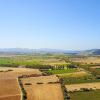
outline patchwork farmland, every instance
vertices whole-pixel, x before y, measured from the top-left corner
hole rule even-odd
[[[0,70],[0,100],[22,100],[23,98],[23,91],[19,81],[18,80],[19,77],[21,80],[21,84],[22,82],[25,91],[27,95],[27,100],[34,100],[32,99],[37,100],[64,100],[63,94],[62,91],[61,84],[59,82],[59,78],[54,75],[46,76],[42,76],[42,72],[41,72],[37,69],[21,68],[14,68],[4,67],[6,68],[1,67]],[[49,93],[49,95],[48,96],[45,94]]]
[[[24,75],[25,75],[29,76],[33,74],[36,75],[34,74],[41,75],[43,74],[38,70],[36,69],[22,68],[14,68],[4,67],[0,67],[0,100],[22,100],[22,92],[21,88],[19,84],[18,77]]]
[[[25,56],[23,57],[21,56],[11,58],[7,57],[5,61],[5,58],[0,58],[1,59],[0,61],[1,65],[3,65],[6,67],[0,67],[0,82],[2,82],[0,85],[0,90],[1,88],[0,95],[0,100],[19,100],[23,99],[28,100],[65,100],[69,99],[70,100],[81,100],[81,98],[77,99],[78,97],[79,96],[75,96],[81,91],[74,91],[76,90],[80,90],[83,88],[87,89],[87,86],[92,89],[93,87],[93,90],[88,92],[81,92],[80,95],[85,95],[85,93],[89,94],[95,93],[93,94],[97,93],[97,97],[99,97],[98,95],[98,91],[100,90],[94,90],[96,89],[94,88],[99,89],[97,84],[96,86],[94,85],[100,82],[99,76],[100,74],[99,73],[100,65],[96,63],[91,60],[89,64],[87,62],[87,64],[79,61],[79,65],[77,59],[77,63],[75,59],[71,58],[56,56],[38,56],[34,57],[30,56]],[[74,93],[67,93],[69,92],[72,87],[73,89]],[[13,63],[14,65],[18,65],[16,68],[15,66],[12,68]],[[11,91],[8,94],[6,93],[7,91]],[[1,81],[6,81],[5,84]],[[91,58],[89,59],[95,59],[93,58],[89,57]],[[96,59],[99,63],[98,59],[100,58]],[[6,91],[5,93],[5,94],[2,92]],[[9,81],[11,81],[11,85],[10,83]],[[83,59],[85,60],[86,59],[82,58]],[[93,64],[90,63],[92,62]],[[87,84],[92,84],[90,85]]]

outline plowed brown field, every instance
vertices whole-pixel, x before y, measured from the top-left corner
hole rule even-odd
[[[19,86],[18,83],[17,79],[0,79],[0,100],[21,100],[21,91]]]

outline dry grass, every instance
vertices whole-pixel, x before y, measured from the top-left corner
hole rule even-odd
[[[27,93],[27,98],[28,96],[27,100],[64,100],[63,97],[63,95],[60,83],[47,84],[49,83],[47,82],[58,82],[59,81],[57,77],[53,75],[51,76],[42,76],[38,77],[34,78],[36,77],[32,78],[23,78],[22,81],[23,85],[24,83],[24,87]],[[32,85],[25,85],[25,83],[29,83]],[[44,83],[42,84],[36,84],[38,83]]]
[[[83,58],[72,58],[70,59],[74,62],[77,62],[85,64],[85,63],[89,64],[94,63],[92,64],[98,63],[99,65],[100,61],[100,57],[87,57]]]
[[[42,84],[40,85],[38,84],[34,84],[30,86],[25,86],[25,90],[27,91],[27,96],[28,96],[27,100],[63,100],[62,90],[61,89],[60,84]]]
[[[57,78],[55,75],[51,75],[49,76],[44,76],[36,77],[24,78],[22,80],[25,84],[25,82],[36,83],[42,83],[55,82],[59,82],[58,76]]]
[[[0,100],[20,100],[21,98],[21,91],[19,86],[18,83],[17,79],[0,79]]]
[[[22,82],[25,89],[27,93],[27,100],[64,100],[63,94],[62,92],[61,85],[60,85],[58,77],[54,76],[56,75],[53,75],[49,76],[44,76],[34,77],[22,78]],[[43,75],[42,74],[39,70],[35,69],[21,68],[1,68],[0,71],[1,69],[0,76],[0,100],[21,100],[21,92],[17,79],[18,76],[27,75],[35,74],[39,75]],[[8,70],[12,70],[13,71],[8,71]]]
[[[93,66],[95,67],[90,67],[93,69],[100,69],[100,66]]]
[[[59,74],[59,76],[63,76],[66,77],[64,76],[69,77],[82,77],[90,75],[90,74],[85,71],[81,71],[77,72],[71,73]]]
[[[94,83],[89,83],[77,84],[70,85],[66,85],[66,89],[69,91],[80,91],[81,88],[85,88],[92,89],[90,88],[95,89],[100,89],[100,82],[96,82]]]
[[[53,66],[56,65],[60,65],[65,64],[67,63],[63,60],[58,59],[54,58],[50,58],[48,59],[41,59],[40,62],[45,65],[45,64]]]
[[[42,74],[39,70],[35,69],[23,68],[10,68],[0,67],[0,72],[1,70],[0,75],[0,100],[21,100],[21,96],[22,96],[20,87],[17,79],[19,76],[26,75],[37,74],[41,75]],[[12,71],[9,71],[10,70]]]
[[[14,79],[20,76],[25,75],[37,74],[41,75],[42,73],[37,69],[21,68],[10,68],[0,67],[0,71],[4,71],[5,72],[0,72],[0,79],[12,79],[13,78]],[[14,70],[12,71],[7,71],[9,70]]]

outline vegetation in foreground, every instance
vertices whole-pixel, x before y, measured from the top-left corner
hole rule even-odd
[[[76,92],[70,93],[71,100],[100,100],[100,90],[96,90],[94,91],[81,92]]]
[[[100,79],[94,79],[96,78],[92,76],[88,76],[78,77],[65,77],[61,76],[61,77],[63,80],[64,84],[76,84],[85,83],[89,83],[93,82],[91,83],[96,82],[100,82]]]

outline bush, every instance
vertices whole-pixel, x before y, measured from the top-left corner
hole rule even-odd
[[[30,83],[25,83],[25,85],[33,85]]]
[[[86,92],[91,90],[87,88],[81,88],[80,90]]]
[[[37,84],[44,84],[42,82],[38,82]]]

